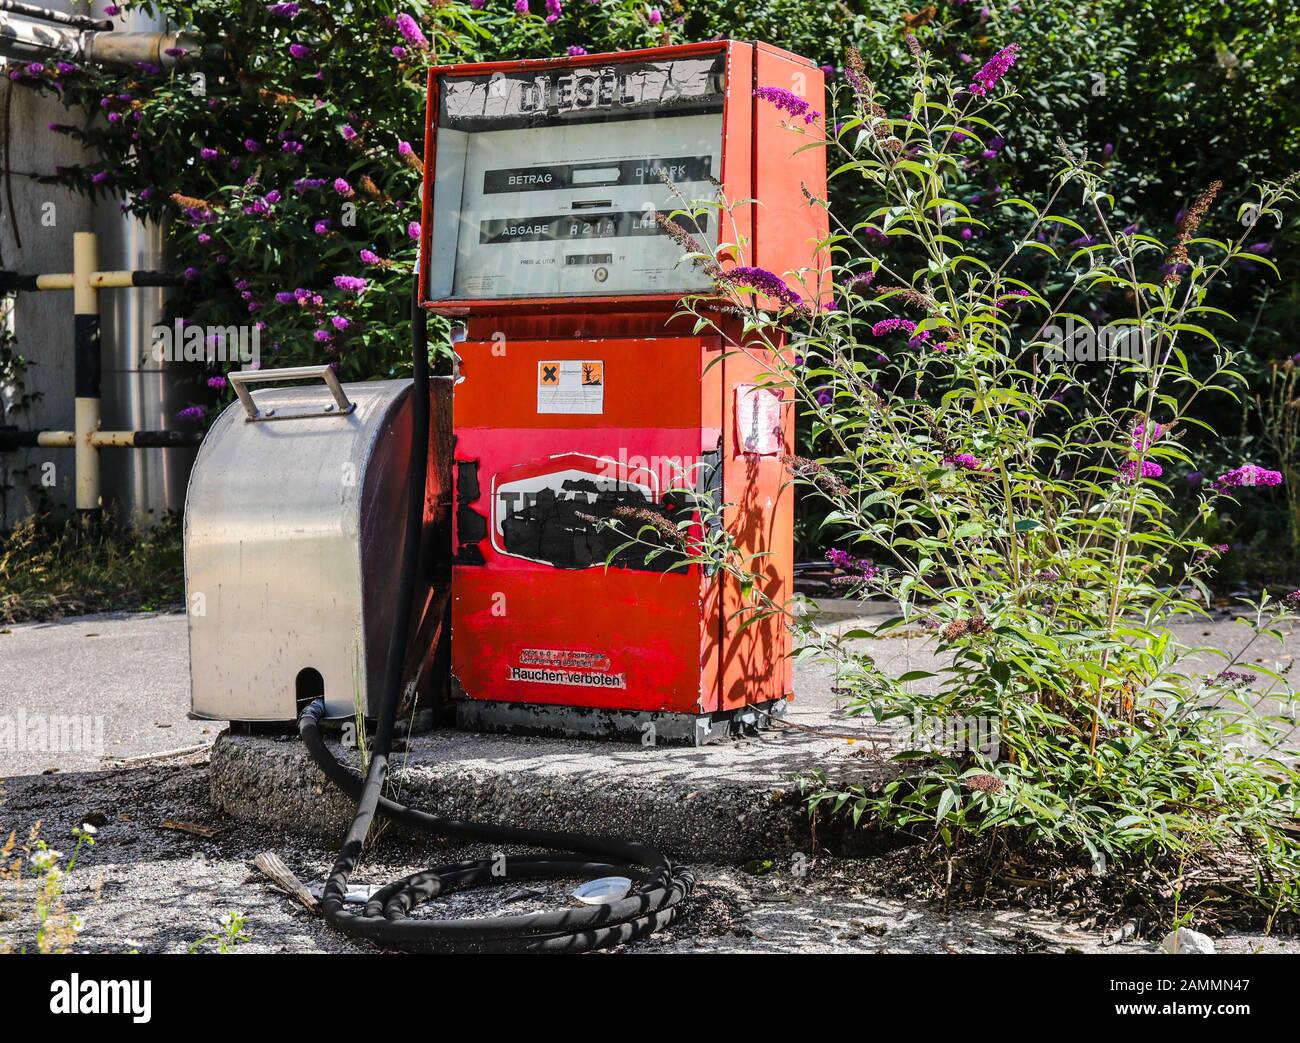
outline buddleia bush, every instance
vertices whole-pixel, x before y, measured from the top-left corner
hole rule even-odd
[[[994,838],[1087,865],[1131,866],[1154,861],[1227,859],[1246,891],[1279,907],[1299,908],[1294,703],[1285,676],[1260,661],[1300,609],[1300,593],[1247,606],[1249,638],[1237,655],[1183,643],[1171,625],[1208,615],[1207,579],[1225,548],[1204,538],[1219,511],[1283,481],[1281,474],[1244,459],[1203,483],[1189,520],[1175,512],[1166,472],[1189,464],[1188,440],[1215,434],[1196,412],[1202,402],[1239,395],[1238,356],[1211,333],[1209,320],[1228,321],[1213,293],[1226,268],[1250,264],[1272,271],[1272,262],[1247,248],[1259,225],[1295,199],[1294,179],[1259,185],[1232,241],[1202,234],[1222,185],[1201,185],[1169,239],[1115,219],[1117,191],[1102,168],[1061,142],[1048,198],[1006,197],[978,210],[970,201],[970,160],[1011,140],[1004,126],[1023,102],[1012,86],[1020,48],[1009,44],[965,77],[955,77],[914,40],[907,91],[888,98],[872,84],[859,56],[850,53],[833,111],[824,115],[780,84],[762,85],[755,94],[784,111],[793,149],[825,149],[834,182],[848,181],[871,201],[862,218],[845,221],[828,205],[831,231],[819,270],[762,273],[747,264],[744,240],[693,252],[743,322],[727,349],[777,359],[769,381],[804,411],[812,452],[788,458],[792,481],[825,504],[825,528],[839,539],[830,557],[846,594],[892,600],[898,611],[886,622],[831,640],[786,606],[751,600],[753,614],[781,613],[805,636],[801,656],[831,657],[850,714],[901,725],[887,780],[876,785],[825,778],[811,792],[812,806],[957,849]],[[920,630],[948,664],[938,671],[887,676],[853,640]],[[698,327],[729,337],[713,297],[691,303]],[[741,577],[766,567],[712,547],[714,561]],[[989,247],[1002,220],[1022,229],[1004,252]]]

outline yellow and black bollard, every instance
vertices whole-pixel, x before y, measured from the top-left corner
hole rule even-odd
[[[73,272],[29,275],[0,271],[0,292],[72,290],[74,315],[74,431],[24,431],[0,429],[0,452],[27,447],[66,448],[74,449],[75,503],[79,516],[91,524],[97,522],[101,513],[99,450],[103,448],[160,448],[196,446],[203,439],[200,432],[170,431],[101,431],[101,340],[99,298],[100,289],[169,286],[180,284],[180,278],[170,273],[151,271],[98,271],[97,235],[91,231],[74,233]]]

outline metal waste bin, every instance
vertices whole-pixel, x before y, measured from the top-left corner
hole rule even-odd
[[[396,605],[403,545],[411,432],[410,380],[340,384],[328,366],[231,373],[238,399],[221,414],[205,438],[190,477],[185,512],[184,542],[193,716],[240,721],[293,721],[302,705],[323,694],[330,718],[377,712]],[[407,696],[434,688],[432,661],[447,606],[450,547],[450,379],[431,379],[431,429],[421,586],[404,686]],[[322,378],[321,384],[248,390],[247,384],[306,378]]]

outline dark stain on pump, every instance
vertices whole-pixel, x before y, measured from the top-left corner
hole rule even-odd
[[[542,561],[563,569],[581,569],[608,561],[611,566],[660,572],[682,563],[682,554],[668,546],[664,538],[636,518],[615,514],[621,507],[652,512],[672,525],[672,517],[682,505],[679,498],[668,497],[663,504],[656,504],[633,486],[602,490],[593,480],[567,479],[558,489],[544,488],[523,498],[502,521],[502,535],[507,553]],[[619,550],[633,535],[641,542]],[[600,523],[615,520],[617,530]]]

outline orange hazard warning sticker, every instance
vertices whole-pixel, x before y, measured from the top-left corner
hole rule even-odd
[[[538,414],[602,414],[605,377],[603,360],[543,360],[538,362],[538,387],[537,410]]]

